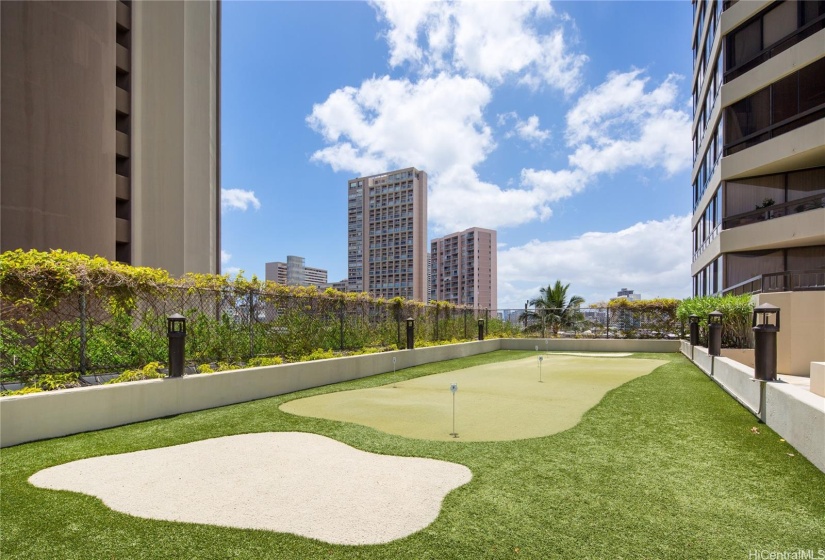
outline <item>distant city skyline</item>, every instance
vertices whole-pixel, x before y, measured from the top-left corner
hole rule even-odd
[[[632,285],[647,297],[686,297],[690,295],[689,196],[691,157],[691,6],[689,2],[444,3],[281,2],[222,2],[221,172],[223,189],[222,270],[262,276],[268,254],[299,254],[327,269],[332,280],[347,277],[346,185],[349,179],[412,166],[428,172],[428,220],[426,241],[474,226],[498,231],[498,306],[517,308],[558,278],[589,302],[606,301],[622,286]]]

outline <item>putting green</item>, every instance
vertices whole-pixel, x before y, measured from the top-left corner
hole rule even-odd
[[[549,354],[543,356],[540,382],[539,360],[535,357],[485,365],[417,378],[379,387],[331,393],[290,401],[281,405],[280,409],[291,414],[362,424],[390,434],[419,439],[452,440],[453,398],[450,389],[451,383],[458,383],[458,390],[455,396],[455,427],[459,441],[501,441],[543,437],[569,429],[580,421],[585,412],[597,404],[607,392],[631,380],[649,373],[668,362],[662,360],[599,358]]]

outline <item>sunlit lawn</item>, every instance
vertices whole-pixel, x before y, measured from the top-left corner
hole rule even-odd
[[[2,558],[484,558],[516,557],[539,558],[746,558],[751,551],[792,551],[825,548],[825,476],[778,436],[748,413],[679,354],[633,355],[668,360],[667,364],[610,392],[576,427],[552,436],[507,442],[476,443],[405,439],[358,425],[286,414],[277,407],[286,400],[347,389],[364,388],[480,364],[529,356],[533,352],[500,352],[423,366],[365,379],[247,403],[5,449],[1,451],[0,524]],[[367,451],[397,455],[430,457],[463,464],[473,471],[473,481],[448,495],[437,521],[424,530],[389,544],[358,547],[332,545],[286,534],[140,519],[109,510],[97,499],[83,495],[39,489],[27,484],[28,476],[46,467],[82,458],[178,444],[213,437],[259,431],[303,431],[321,434]]]

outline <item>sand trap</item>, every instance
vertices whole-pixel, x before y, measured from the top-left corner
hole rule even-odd
[[[666,362],[662,360],[595,358],[551,354],[543,355],[542,372],[543,382],[539,382],[538,356],[524,359],[485,365],[423,377],[375,388],[330,393],[286,402],[279,407],[287,413],[362,424],[391,434],[420,439],[452,441],[503,441],[547,436],[574,427],[586,412],[600,401],[606,393],[628,381],[649,373]],[[449,385],[453,382],[459,383],[456,398],[456,429],[460,438],[452,439],[452,396]]]
[[[361,451],[331,439],[313,434],[289,432],[247,434],[205,440],[176,446],[80,460],[42,470],[30,477],[29,482],[41,488],[73,491],[96,496],[112,509],[138,517],[291,533],[335,544],[379,544],[402,538],[424,528],[436,519],[445,496],[454,489],[470,481],[473,473],[465,466],[437,460],[380,455]]]

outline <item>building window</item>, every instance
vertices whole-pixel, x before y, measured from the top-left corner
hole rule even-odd
[[[807,124],[825,116],[825,57],[733,104],[725,109],[725,156],[730,155]]]
[[[825,1],[817,0],[785,0],[772,4],[769,8],[728,35],[725,82],[732,80],[812,35],[825,27]]]

